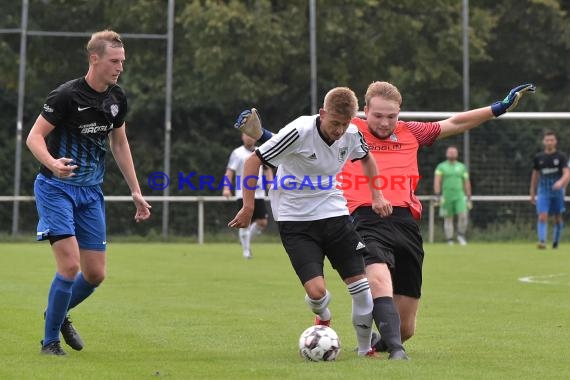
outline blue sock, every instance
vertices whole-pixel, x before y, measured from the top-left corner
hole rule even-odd
[[[89,296],[93,293],[97,286],[91,284],[86,281],[82,273],[83,272],[79,272],[76,277],[73,283],[72,289],[72,293],[68,308],[68,310],[73,308],[85,300]]]
[[[546,241],[547,229],[547,222],[544,222],[538,221],[537,228],[538,238],[539,242],[544,242]]]
[[[262,127],[262,132],[263,132],[262,136],[258,139],[258,142],[261,144],[269,140],[273,135],[273,133],[263,128]]]
[[[45,320],[45,334],[43,342],[44,346],[55,341],[59,341],[59,334],[62,323],[66,315],[68,306],[71,296],[73,280],[67,279],[58,273],[56,273],[51,285],[48,297],[48,303]]]
[[[553,244],[558,244],[560,240],[561,234],[564,225],[561,221],[560,223],[556,223],[554,224],[553,235]]]

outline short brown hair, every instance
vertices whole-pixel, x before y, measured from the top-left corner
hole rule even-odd
[[[91,38],[87,44],[86,48],[88,56],[92,54],[96,54],[101,57],[105,52],[107,46],[114,48],[123,47],[123,42],[122,42],[119,34],[111,30],[103,30],[92,34]]]
[[[358,100],[354,92],[350,88],[344,87],[336,87],[328,92],[325,96],[323,107],[325,111],[338,114],[352,117],[356,116],[358,109]]]
[[[543,132],[543,137],[550,136],[554,136],[557,140],[557,134],[553,131],[555,130],[549,129],[544,129]]]
[[[373,97],[379,96],[389,100],[396,101],[400,106],[402,103],[402,97],[397,87],[390,83],[380,81],[376,81],[370,84],[365,95],[365,102],[367,106]]]

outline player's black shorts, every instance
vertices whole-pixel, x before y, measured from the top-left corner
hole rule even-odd
[[[265,202],[265,200],[256,198],[255,200],[254,207],[254,211],[252,217],[252,221],[254,221],[260,219],[266,219],[268,218],[268,214]],[[241,209],[243,206],[243,198],[239,198],[236,200],[238,204],[238,209]]]
[[[368,248],[364,254],[366,265],[377,263],[386,263],[391,270],[394,294],[403,295],[420,299],[422,282],[422,267],[424,255],[423,243],[418,224],[413,218],[409,208],[401,207],[394,207],[391,216],[382,218],[369,207],[359,207],[352,214],[356,229]]]
[[[311,221],[287,221],[277,222],[282,242],[293,266],[302,284],[318,276],[324,276],[323,268],[325,255],[343,280],[347,278],[365,273],[363,254],[366,249],[365,245],[355,229],[348,216],[346,215]]]

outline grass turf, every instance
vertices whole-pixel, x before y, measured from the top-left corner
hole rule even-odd
[[[411,362],[397,362],[359,358],[351,351],[356,344],[350,320],[350,300],[345,287],[335,273],[327,266],[328,287],[332,294],[333,327],[341,338],[343,353],[335,363],[307,363],[297,355],[298,335],[312,323],[313,318],[303,300],[304,294],[281,246],[277,244],[253,244],[254,260],[244,261],[238,244],[109,244],[107,279],[91,298],[72,312],[72,320],[87,344],[83,351],[77,353],[65,345],[68,357],[46,357],[39,354],[43,325],[42,315],[55,265],[47,244],[0,244],[0,327],[3,343],[0,348],[0,379],[263,379],[362,379],[375,378],[454,379],[569,378],[570,335],[570,250],[563,244],[559,250],[538,251],[532,244],[471,244],[467,246],[426,245],[423,293],[416,336],[406,343]],[[552,277],[532,277],[531,283],[518,281],[520,277],[556,275]]]

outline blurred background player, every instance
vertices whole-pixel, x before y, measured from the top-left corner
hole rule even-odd
[[[568,166],[568,161],[567,156],[557,150],[557,138],[554,132],[550,130],[546,130],[543,135],[543,141],[544,151],[537,154],[534,159],[530,187],[530,199],[531,203],[536,205],[536,209],[538,216],[537,228],[538,242],[537,246],[540,250],[546,248],[547,227],[548,223],[548,216],[552,214],[554,221],[552,248],[558,248],[559,243],[563,226],[563,219],[562,215],[565,210],[564,198],[566,185],[570,179],[570,170]]]
[[[262,162],[273,167],[277,167],[278,189],[274,185],[270,190],[271,206],[274,217],[278,224],[281,239],[293,267],[306,293],[305,301],[316,316],[315,324],[330,325],[331,313],[328,307],[331,297],[324,278],[324,260],[326,256],[346,285],[352,300],[352,322],[356,333],[359,356],[377,356],[371,346],[372,313],[373,305],[370,289],[365,273],[365,265],[363,257],[366,247],[350,220],[346,202],[341,191],[336,185],[336,179],[345,162],[352,160],[362,160],[363,175],[369,178],[377,175],[376,165],[361,134],[351,122],[358,110],[358,101],[353,91],[345,87],[338,87],[329,91],[325,97],[323,106],[317,115],[300,117],[287,125],[256,150],[245,162],[244,176],[257,174]],[[254,201],[253,181],[249,181],[243,195],[243,207],[227,226],[241,228],[248,226],[253,211]],[[392,209],[379,190],[372,187],[369,182],[369,201],[373,211],[385,216],[389,215]],[[306,179],[310,180],[314,187],[307,183]],[[283,179],[291,179],[286,184]]]
[[[468,223],[468,212],[471,208],[471,185],[468,172],[464,164],[458,161],[458,149],[454,146],[449,146],[446,152],[446,160],[438,164],[435,170],[434,183],[434,194],[436,195],[440,209],[440,216],[444,218],[444,231],[448,244],[453,245],[454,225],[454,216],[457,216],[457,240],[461,246],[467,244],[465,236]]]
[[[234,183],[233,187],[239,210],[243,205],[242,193],[243,181],[243,171],[245,161],[255,149],[255,144],[256,140],[242,133],[241,137],[243,145],[233,150],[229,158],[225,175],[227,179],[227,185],[223,190],[223,196],[227,198],[231,197],[232,193],[229,184]],[[248,227],[240,228],[238,232],[244,258],[248,259],[252,257],[250,245],[251,239],[255,236],[260,234],[266,227],[268,223],[268,215],[264,199],[266,194],[264,186],[260,186],[255,192],[255,204],[252,218],[252,222]],[[269,183],[273,178],[273,171],[269,168],[265,166],[260,168],[259,177],[265,176],[265,180]]]

